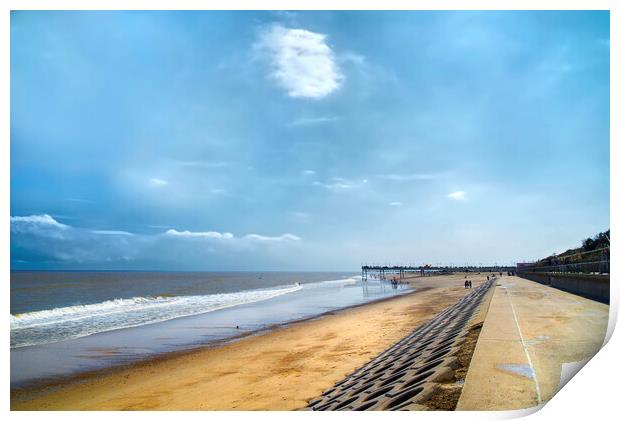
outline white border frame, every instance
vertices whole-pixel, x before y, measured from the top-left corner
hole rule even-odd
[[[6,0],[1,3],[0,26],[0,58],[2,104],[0,108],[0,198],[2,205],[0,209],[0,249],[2,254],[0,269],[5,287],[2,302],[7,313],[10,306],[9,282],[10,276],[10,221],[10,39],[10,10],[248,10],[479,10],[610,10],[610,52],[611,56],[610,101],[611,122],[610,157],[611,184],[610,189],[610,224],[612,231],[616,232],[619,199],[618,182],[620,178],[617,163],[620,152],[618,148],[618,125],[612,116],[617,116],[618,85],[613,75],[620,74],[617,61],[617,42],[620,38],[618,27],[618,3],[610,0],[520,0],[449,0],[423,1],[389,0],[375,1],[325,0],[308,1],[274,0],[253,1],[247,0],[211,1],[183,0],[172,1],[168,0],[55,0]],[[615,407],[617,382],[620,372],[615,358],[620,346],[617,339],[611,336],[617,320],[619,289],[612,280],[610,320],[605,346],[572,381],[555,396],[542,411],[532,415],[532,419],[575,418],[605,418],[617,411]],[[243,413],[222,411],[217,413],[187,412],[165,412],[115,413],[114,417],[146,417],[160,419],[179,415],[204,420],[205,416],[228,420],[241,416],[261,419],[323,417],[332,419],[343,416],[337,413],[317,414],[302,412]],[[508,419],[526,415],[536,411],[532,409],[520,411],[492,412],[455,412],[415,413],[416,418],[473,420],[488,419]],[[83,417],[81,412],[62,412],[46,413],[12,412],[10,416],[17,419],[46,416],[54,420]],[[10,324],[8,316],[4,328],[5,345],[2,349],[4,357],[2,361],[7,385],[9,389],[10,351],[9,336]],[[10,398],[8,390],[2,396],[3,407],[8,413],[10,406]],[[102,420],[110,415],[105,412],[91,412],[87,416]],[[389,416],[385,413],[359,413],[360,417],[373,418]],[[413,416],[406,413],[389,413],[390,417],[402,418]],[[612,247],[613,263],[620,257],[616,249]]]

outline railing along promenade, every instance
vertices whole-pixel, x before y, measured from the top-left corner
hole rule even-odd
[[[610,270],[609,247],[605,248],[563,256],[552,256],[533,263],[518,263],[516,270],[518,276],[588,298],[608,304],[610,295]]]

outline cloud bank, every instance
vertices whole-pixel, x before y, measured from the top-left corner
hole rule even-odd
[[[194,259],[206,263],[219,264],[229,259],[256,259],[264,253],[282,247],[286,250],[285,244],[303,240],[299,236],[289,233],[276,236],[270,236],[252,233],[238,237],[229,232],[176,230],[172,229],[154,234],[140,234],[117,230],[102,230],[73,227],[59,222],[49,215],[11,216],[11,244],[12,260],[28,263],[48,263],[81,264],[95,266],[104,263],[118,263],[122,265],[128,262],[144,262],[166,260],[176,263]]]
[[[48,228],[54,228],[63,229],[68,228],[68,226],[57,221],[51,216],[47,214],[42,215],[20,216],[10,216],[11,231],[16,230],[23,231],[36,230]]]

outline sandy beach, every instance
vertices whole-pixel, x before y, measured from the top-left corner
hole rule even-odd
[[[79,376],[56,385],[20,390],[11,390],[11,410],[291,410],[304,408],[308,401],[365,363],[443,309],[453,304],[470,290],[463,289],[463,274],[407,279],[418,290],[410,294],[337,312],[215,347],[207,347],[180,354],[171,354],[122,368],[110,369]],[[469,275],[477,287],[487,275]]]

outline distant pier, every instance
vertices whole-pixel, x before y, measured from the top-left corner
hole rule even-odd
[[[427,275],[442,274],[460,272],[515,272],[515,266],[437,266],[425,265],[421,266],[409,265],[362,265],[361,269],[362,273],[362,280],[368,280],[368,274],[375,275],[382,280],[386,279],[386,275],[397,275],[399,279],[403,279],[406,273],[417,273],[423,276]]]

